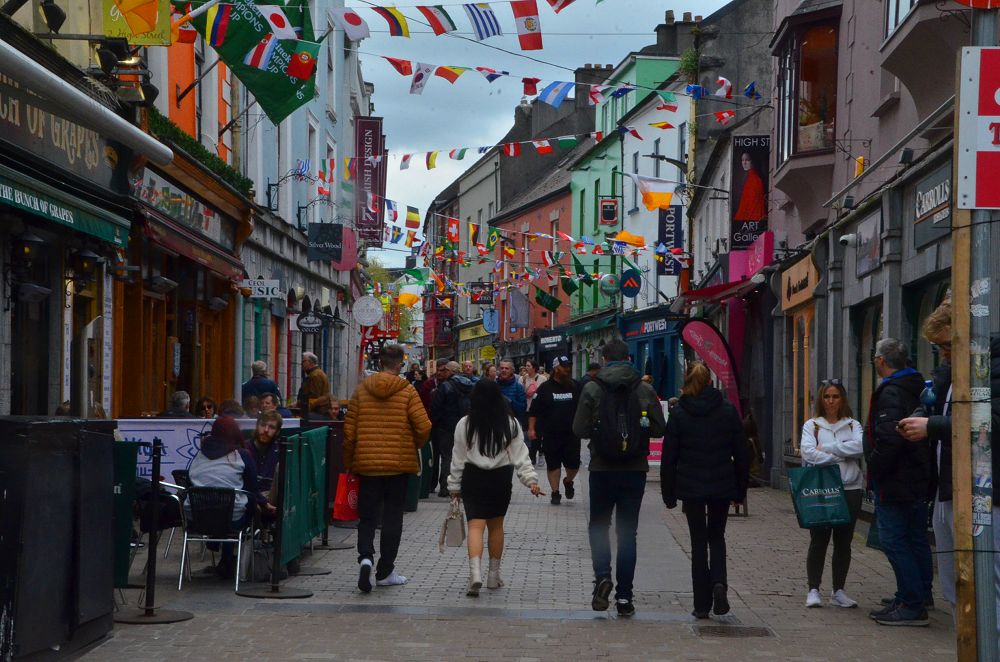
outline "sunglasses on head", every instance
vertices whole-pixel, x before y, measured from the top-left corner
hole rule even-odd
[[[842,381],[839,379],[827,379],[820,382],[821,386],[842,386]]]

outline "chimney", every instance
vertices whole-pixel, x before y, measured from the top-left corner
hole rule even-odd
[[[674,10],[667,10],[665,14],[665,21],[664,21],[666,25],[672,25],[675,21],[674,14]]]
[[[695,23],[699,23],[702,22],[703,18],[701,15],[695,15],[694,20]]]
[[[576,87],[575,93],[576,105],[579,108],[585,107],[589,105],[589,95],[590,85],[601,84],[606,81],[612,69],[612,65],[608,64],[606,65],[587,63],[581,67],[579,67],[574,71]]]
[[[686,23],[690,23],[692,20],[692,13],[690,12],[684,12],[683,15],[682,22]]]

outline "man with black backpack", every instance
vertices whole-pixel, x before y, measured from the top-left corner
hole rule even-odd
[[[641,380],[641,374],[629,363],[628,345],[620,340],[612,340],[604,345],[602,352],[604,366],[595,379],[584,386],[573,424],[573,431],[577,436],[590,439],[591,461],[589,467],[590,516],[589,535],[595,579],[592,607],[595,611],[607,611],[612,588],[609,528],[613,511],[615,515],[617,540],[616,573],[616,606],[619,616],[634,616],[633,582],[636,560],[636,539],[639,513],[645,489],[648,466],[649,439],[663,436],[665,421],[655,390]]]
[[[473,383],[461,373],[461,367],[456,361],[449,361],[444,372],[448,377],[438,385],[431,406],[430,418],[433,426],[432,436],[438,455],[438,480],[440,488],[437,496],[451,497],[447,487],[447,481],[450,471],[455,429],[460,419],[468,413]]]

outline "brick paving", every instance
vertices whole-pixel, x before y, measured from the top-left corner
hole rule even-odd
[[[417,513],[406,514],[398,570],[411,579],[405,587],[378,588],[368,595],[357,592],[355,550],[313,551],[302,563],[330,569],[332,574],[291,578],[286,585],[313,590],[313,597],[302,600],[258,600],[235,596],[230,584],[196,572],[209,560],[195,560],[195,578],[176,591],[179,546],[176,539],[167,560],[161,562],[156,601],[169,608],[191,610],[196,618],[185,623],[157,626],[116,625],[112,638],[84,656],[89,660],[220,660],[254,658],[264,660],[582,660],[630,657],[646,660],[788,659],[797,660],[949,660],[955,657],[951,615],[943,610],[931,612],[930,628],[884,628],[867,619],[867,611],[892,592],[892,573],[883,555],[856,538],[848,592],[861,603],[861,609],[804,609],[807,533],[797,527],[787,493],[763,488],[750,491],[750,517],[731,517],[727,533],[732,614],[697,623],[691,616],[689,541],[683,513],[663,509],[656,482],[650,481],[641,516],[635,598],[638,615],[630,620],[590,611],[591,570],[587,537],[586,472],[580,472],[576,499],[553,508],[546,498],[535,499],[517,483],[507,522],[503,590],[484,590],[478,600],[464,597],[468,565],[464,549],[437,550],[438,531],[448,502],[435,496],[421,501]],[[330,528],[331,540],[355,541],[353,530]],[[143,556],[136,558],[134,580],[139,582]],[[125,596],[134,605],[141,593],[130,589]],[[704,625],[723,626],[706,632]]]

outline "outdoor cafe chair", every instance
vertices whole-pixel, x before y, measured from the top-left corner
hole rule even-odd
[[[165,483],[160,483],[170,489],[174,489],[179,493],[183,490],[191,487],[191,483],[189,474],[189,470],[183,469],[178,469],[171,472],[175,484]],[[169,553],[175,533],[177,527],[172,527],[169,534],[167,542],[164,549],[163,556],[164,560],[168,557]]]
[[[237,547],[235,581],[235,591],[239,589],[242,550],[245,537],[252,538],[253,524],[235,532],[233,525],[235,503],[237,493],[247,497],[247,508],[254,508],[253,496],[246,491],[227,488],[209,487],[191,487],[185,490],[185,507],[182,511],[184,536],[178,584],[178,590],[181,590],[186,566],[190,574],[190,561],[188,557],[188,542],[202,542],[235,543]],[[251,556],[251,575],[252,573],[252,554]]]

